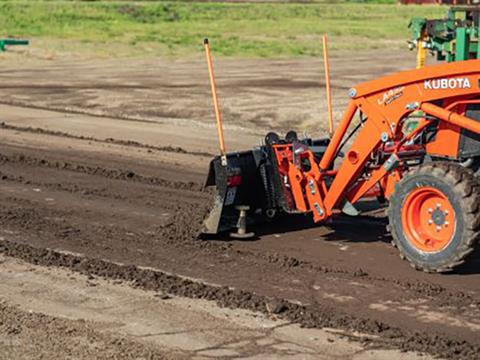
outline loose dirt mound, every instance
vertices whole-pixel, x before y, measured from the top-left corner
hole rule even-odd
[[[215,247],[212,243],[202,240],[200,236],[203,229],[203,221],[210,211],[210,203],[214,203],[209,198],[206,202],[195,207],[183,204],[177,205],[174,210],[174,214],[169,224],[159,228],[156,235],[163,241],[173,245],[178,245],[182,244],[191,245],[198,247]]]

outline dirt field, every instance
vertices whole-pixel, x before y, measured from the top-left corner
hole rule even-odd
[[[1,89],[1,103],[22,104],[44,108],[133,119],[168,122],[183,122],[213,125],[210,91],[205,61],[201,57],[199,61],[123,60],[77,62],[63,59],[56,61],[29,59],[19,66],[16,54],[7,53],[2,61],[4,65],[0,71],[4,80]],[[263,135],[266,129],[287,130],[294,128],[317,135],[326,129],[326,102],[324,92],[325,85],[322,62],[314,59],[257,61],[224,59],[214,63],[222,109],[227,129],[243,128]],[[351,86],[374,78],[379,74],[384,74],[409,68],[416,63],[412,52],[371,51],[367,53],[333,53],[331,66],[335,116],[340,119],[347,101],[347,91]]]
[[[476,359],[480,351],[480,260],[478,256],[453,275],[432,275],[413,271],[391,246],[382,210],[368,211],[358,219],[338,218],[328,227],[315,226],[302,217],[258,228],[255,242],[197,238],[197,232],[210,198],[202,186],[210,155],[216,152],[216,140],[204,63],[155,61],[78,63],[30,61],[18,67],[12,57],[2,66],[0,153],[1,204],[0,213],[2,303],[0,307],[0,353],[12,350],[17,358],[33,358],[40,350],[50,359],[55,352],[80,350],[81,356],[147,358],[242,358],[320,358],[320,354],[348,359],[417,358],[417,352],[449,359]],[[322,82],[321,63],[312,60],[252,61],[226,60],[218,63],[217,75],[227,127],[227,143],[230,149],[248,148],[259,143],[268,127],[281,131],[294,127],[318,136],[324,128],[324,96],[317,84]],[[412,64],[410,53],[360,54],[333,62],[337,120],[345,103],[347,89],[354,84]],[[50,343],[40,337],[31,350],[21,346],[39,324],[58,336],[59,343]],[[160,317],[167,312],[175,315],[190,305],[196,311],[184,312],[193,320],[175,328],[180,319]],[[173,342],[163,335],[177,331],[184,335]],[[232,336],[225,328],[254,333]],[[268,330],[281,328],[287,323],[286,334]],[[90,289],[98,289],[95,306]],[[72,329],[74,335],[57,330],[65,328]],[[122,346],[101,346],[119,341]],[[255,336],[268,339],[265,346]],[[248,345],[226,346],[246,341]]]

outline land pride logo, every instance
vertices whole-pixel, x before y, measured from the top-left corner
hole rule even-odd
[[[402,86],[390,90],[384,93],[381,97],[382,98],[377,99],[377,104],[382,105],[386,106],[402,96],[403,96],[403,92],[405,88],[406,87]]]
[[[424,80],[424,90],[434,90],[455,89],[471,89],[471,83],[469,79],[465,77],[459,77],[457,78],[444,78],[428,80]]]

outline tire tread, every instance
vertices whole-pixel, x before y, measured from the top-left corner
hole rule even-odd
[[[393,242],[400,252],[400,257],[408,261],[413,268],[427,272],[450,272],[455,268],[463,264],[471,253],[475,250],[475,246],[480,236],[480,184],[473,171],[455,163],[449,162],[434,162],[421,165],[416,169],[408,173],[396,184],[394,193],[390,199],[390,203],[387,211]],[[432,175],[448,182],[452,187],[455,193],[461,197],[461,206],[464,213],[465,221],[465,228],[461,242],[455,254],[448,259],[445,263],[440,266],[432,266],[426,263],[419,263],[408,254],[404,249],[401,241],[394,230],[394,226],[393,222],[402,215],[395,213],[394,204],[400,200],[396,200],[403,184],[413,177],[425,174]]]

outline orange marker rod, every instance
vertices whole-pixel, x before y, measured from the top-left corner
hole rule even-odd
[[[222,159],[222,165],[226,166],[226,151],[224,137],[222,119],[217,95],[215,77],[214,75],[212,58],[211,56],[209,42],[207,38],[204,41],[204,45],[208,67],[212,96],[215,113],[217,130],[220,148],[220,152]]]
[[[328,53],[327,35],[325,34],[323,37],[323,56],[324,60],[325,78],[326,87],[327,101],[328,114],[329,130],[329,134],[331,138],[334,132],[333,123],[332,99],[331,95],[330,76]]]

